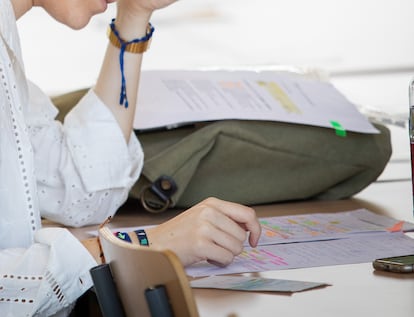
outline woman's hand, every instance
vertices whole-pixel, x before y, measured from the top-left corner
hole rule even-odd
[[[224,266],[230,264],[235,256],[241,253],[247,236],[252,247],[257,246],[261,231],[261,227],[259,223],[254,210],[248,207],[214,198],[208,198],[172,219],[151,229],[146,230],[151,247],[163,249],[169,249],[177,254],[184,266],[189,265],[204,260],[217,265]]]
[[[167,7],[178,0],[117,0],[117,6],[118,14],[124,15],[125,13],[129,16],[133,17],[134,16],[140,16],[142,15],[147,16],[151,16],[152,12]]]

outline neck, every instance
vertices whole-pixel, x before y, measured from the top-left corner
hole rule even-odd
[[[11,1],[14,11],[16,19],[17,20],[18,19],[31,9],[34,5],[34,3],[33,5],[34,0],[11,0]]]

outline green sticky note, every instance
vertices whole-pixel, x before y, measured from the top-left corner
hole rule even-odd
[[[336,135],[343,137],[346,137],[346,131],[339,122],[331,120],[330,122],[332,126],[335,130]]]

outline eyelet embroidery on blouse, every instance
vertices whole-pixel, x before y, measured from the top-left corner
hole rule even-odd
[[[66,306],[70,304],[67,302],[65,297],[60,286],[57,281],[53,278],[52,274],[48,271],[47,271],[45,275],[46,280],[49,284],[54,294],[57,298],[61,305]]]
[[[32,304],[34,303],[34,299],[25,297],[23,293],[28,289],[24,288],[23,286],[20,290],[23,294],[20,296],[11,298],[2,296],[2,291],[5,290],[4,286],[0,285],[0,303],[3,302],[10,302],[26,304]],[[9,274],[5,274],[0,278],[5,279],[14,280],[12,279],[21,280],[27,280],[28,282],[33,281],[38,281],[43,279],[43,277],[41,276],[33,276],[19,275]]]
[[[36,223],[34,215],[33,202],[33,198],[29,189],[28,174],[26,164],[24,159],[24,155],[23,150],[21,146],[21,137],[18,132],[16,116],[12,102],[12,94],[9,83],[6,79],[4,68],[0,64],[0,76],[2,84],[4,87],[5,94],[6,94],[10,109],[10,114],[12,121],[12,125],[13,133],[17,147],[18,155],[17,159],[20,166],[22,179],[24,184],[25,192],[25,199],[28,213],[31,220],[30,222],[32,226],[31,229],[36,232]],[[12,89],[16,91],[16,85],[12,83]],[[21,112],[21,104],[17,109]],[[8,66],[10,68],[13,66],[9,63]]]

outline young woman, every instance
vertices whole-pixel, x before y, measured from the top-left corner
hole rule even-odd
[[[105,11],[111,0],[0,0],[0,307],[0,316],[36,316],[67,315],[77,298],[92,285],[88,270],[97,263],[91,254],[96,254],[96,250],[88,249],[64,228],[41,228],[41,216],[68,226],[79,226],[99,223],[112,216],[127,197],[128,191],[139,175],[143,162],[142,149],[132,130],[142,58],[154,30],[150,22],[152,13],[171,4],[176,0],[118,0],[117,13],[113,21],[107,21],[111,28],[108,46],[96,84],[66,117],[63,125],[54,120],[57,110],[46,95],[25,77],[16,24],[16,20],[34,7],[42,7],[56,20],[74,29],[80,29],[86,26],[92,16]],[[184,266],[205,259],[223,266],[230,263],[235,255],[240,253],[247,235],[252,246],[256,246],[260,233],[260,226],[252,209],[232,203],[209,198],[171,220],[147,231],[151,247],[168,248],[176,252]]]

